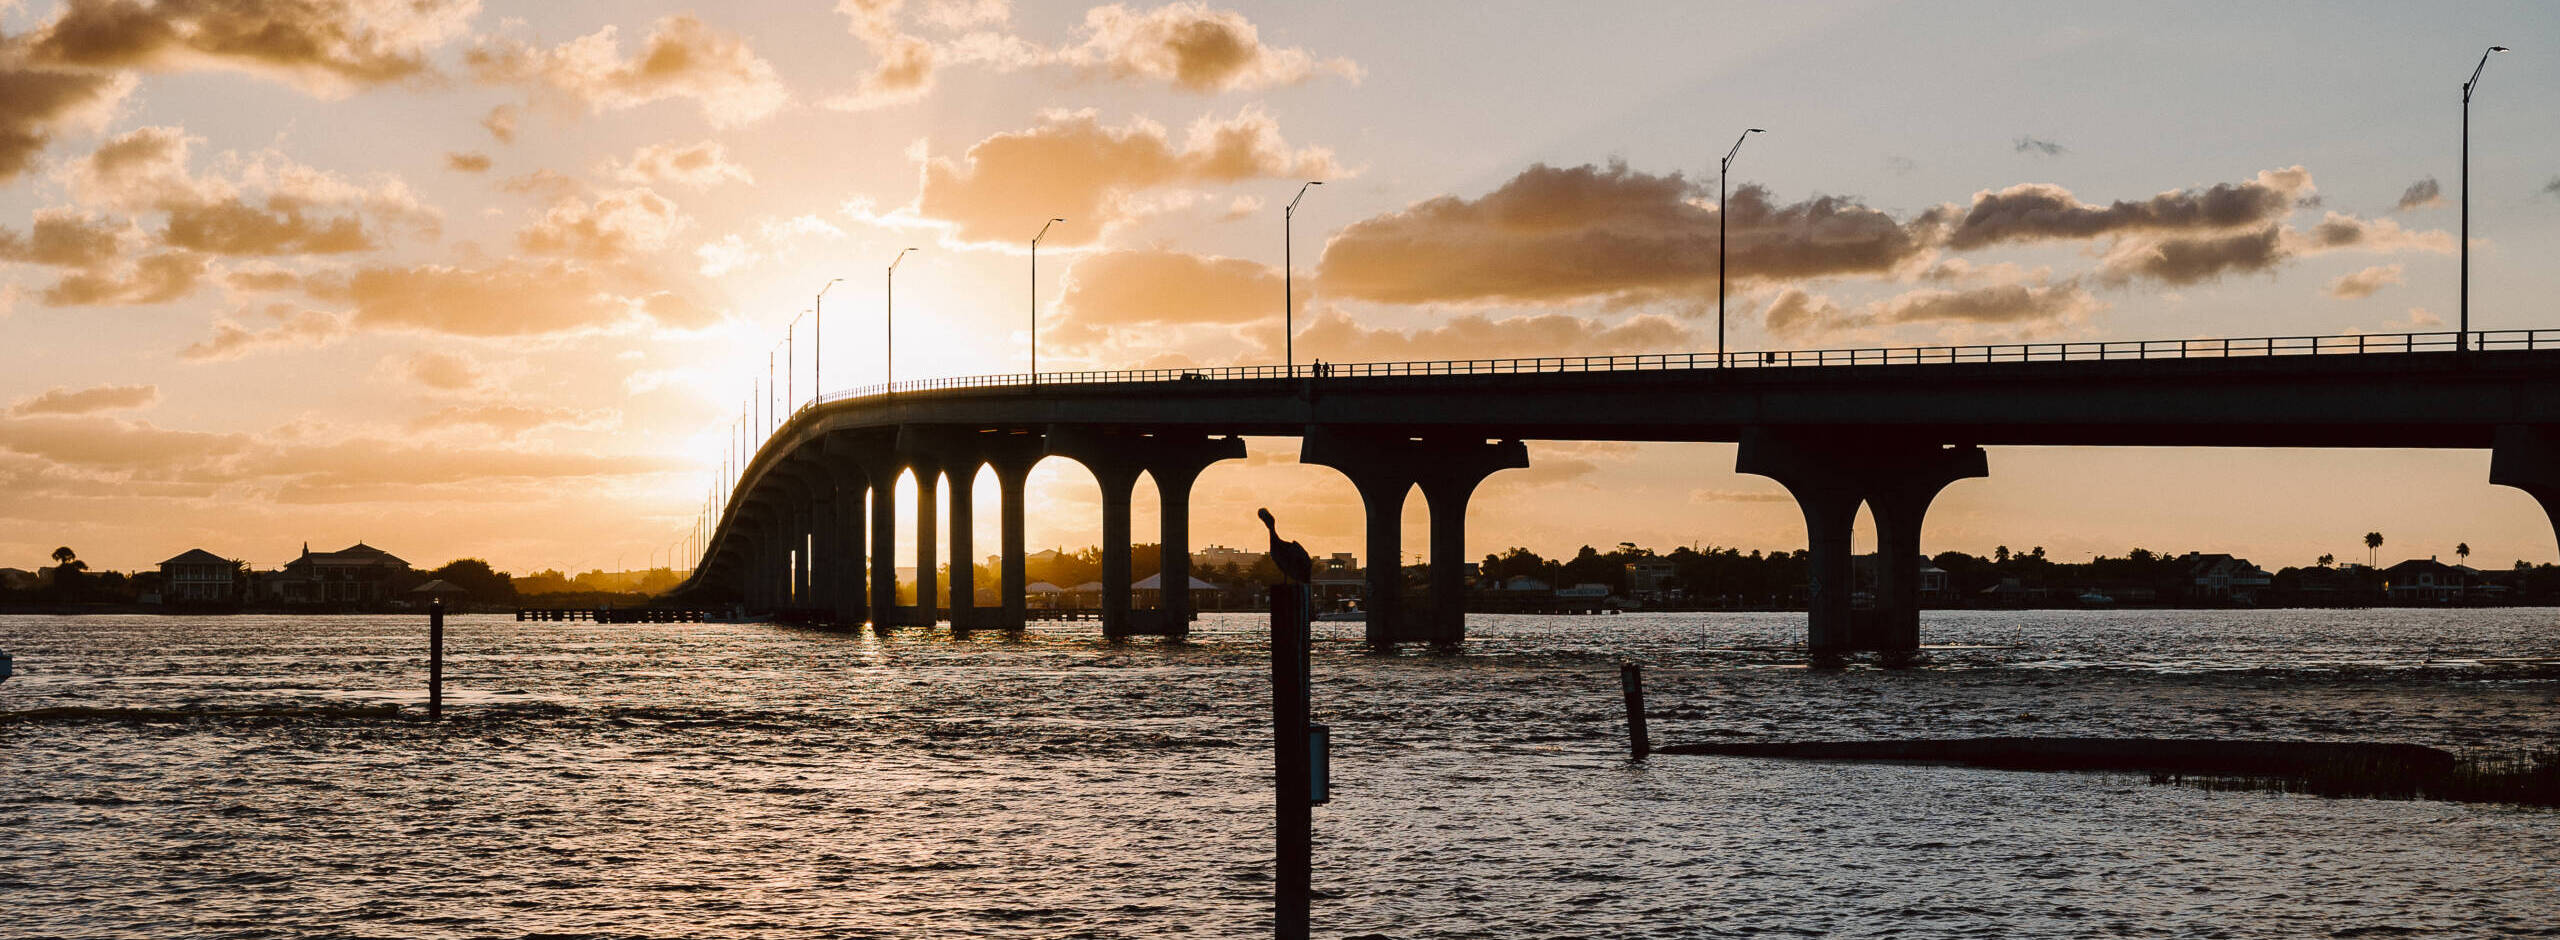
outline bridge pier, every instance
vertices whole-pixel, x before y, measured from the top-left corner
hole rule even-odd
[[[1111,434],[1070,427],[1054,429],[1047,435],[1047,452],[1079,461],[1094,474],[1102,494],[1102,609],[1104,634],[1112,637],[1147,634],[1180,637],[1188,634],[1190,622],[1188,535],[1188,496],[1197,475],[1214,461],[1244,457],[1243,441],[1236,437],[1213,438],[1194,434]],[[1163,602],[1150,618],[1132,611],[1131,504],[1135,480],[1142,472],[1154,477],[1160,499],[1159,580]]]
[[[939,465],[922,456],[911,456],[908,461],[916,479],[915,552],[917,599],[913,615],[913,625],[931,627],[938,622],[939,601],[938,494],[941,471]]]
[[[827,581],[832,586],[827,599],[834,618],[839,624],[858,624],[868,619],[868,593],[865,582],[869,553],[865,550],[864,499],[868,489],[868,476],[832,439],[822,467],[833,487],[832,515],[826,524],[831,536],[830,549],[822,553],[821,562],[828,574]]]
[[[902,467],[890,448],[873,444],[853,451],[852,460],[868,480],[870,500],[869,537],[870,583],[868,593],[869,620],[875,630],[884,630],[896,624],[895,557],[895,481]]]
[[[1302,442],[1301,463],[1329,466],[1346,475],[1361,495],[1366,519],[1366,640],[1375,648],[1409,641],[1454,644],[1464,640],[1466,528],[1467,505],[1475,488],[1495,471],[1528,467],[1525,445],[1516,439],[1491,442],[1477,436],[1410,437],[1357,435],[1311,426]],[[1403,604],[1401,519],[1405,495],[1416,486],[1423,490],[1430,516],[1429,545],[1431,571],[1427,610],[1408,613]]]
[[[2560,426],[2536,425],[2505,425],[2496,429],[2493,443],[2490,483],[2519,488],[2534,497],[2544,510],[2556,533],[2560,535]]]
[[[980,454],[993,469],[999,482],[1000,554],[998,596],[1002,608],[996,625],[1002,629],[1016,631],[1024,629],[1027,621],[1027,586],[1024,496],[1028,473],[1045,453],[1045,440],[1037,434],[984,434],[979,444]]]
[[[1819,657],[1864,650],[1900,655],[1918,650],[1918,578],[1920,533],[1928,505],[1945,486],[1957,480],[1987,476],[1987,457],[1978,446],[1955,446],[1855,429],[1786,433],[1754,428],[1743,434],[1735,471],[1771,477],[1794,495],[1805,518],[1808,537],[1808,652]],[[1874,509],[1878,531],[1879,567],[1875,609],[1863,617],[1851,607],[1854,586],[1852,530],[1861,503]]]

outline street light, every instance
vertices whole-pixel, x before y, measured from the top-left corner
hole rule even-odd
[[[796,344],[794,336],[797,322],[810,312],[804,311],[786,326],[785,357],[785,393],[782,402],[796,412]]]
[[[1726,181],[1730,167],[1743,143],[1750,134],[1765,132],[1759,128],[1747,128],[1720,162],[1718,211],[1719,219],[1718,296],[1717,350],[1719,367],[1726,365],[1726,316],[1725,312],[1727,205]]]
[[[2468,191],[2469,151],[2469,105],[2481,73],[2491,54],[2508,51],[2507,47],[2491,46],[2483,54],[2472,75],[2462,86],[2461,204],[2460,239],[2460,314],[2457,350],[2467,351],[2469,344],[2468,290],[2470,241],[2468,235],[2469,209]]]
[[[884,373],[883,394],[889,394],[893,383],[894,341],[894,270],[906,254],[918,249],[910,247],[902,250],[887,269],[886,308],[884,318]]]
[[[1037,385],[1037,320],[1038,316],[1037,293],[1037,248],[1041,239],[1052,225],[1066,220],[1062,218],[1051,218],[1030,242],[1031,279],[1030,284],[1031,307],[1030,312],[1030,379],[1032,384]]]
[[[1307,181],[1284,210],[1284,362],[1288,375],[1294,377],[1294,365],[1293,226],[1294,209],[1310,187],[1317,185],[1323,185],[1323,181]]]
[[[829,280],[816,295],[813,304],[813,326],[815,350],[813,352],[813,401],[823,396],[823,297],[827,290],[841,281],[840,277]]]

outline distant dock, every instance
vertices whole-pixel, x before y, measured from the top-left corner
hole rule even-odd
[[[715,619],[712,611],[704,608],[518,608],[515,612],[516,621],[587,621],[599,623],[660,623],[707,622]]]

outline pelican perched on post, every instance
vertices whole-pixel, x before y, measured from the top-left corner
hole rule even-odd
[[[1291,583],[1306,584],[1312,581],[1312,560],[1306,549],[1299,542],[1281,539],[1276,530],[1276,521],[1267,508],[1258,509],[1258,515],[1269,531],[1268,555],[1274,564]]]

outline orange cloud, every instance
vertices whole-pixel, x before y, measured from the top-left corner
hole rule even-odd
[[[753,176],[746,168],[731,161],[725,146],[715,141],[704,141],[692,145],[654,144],[639,148],[627,162],[613,160],[606,168],[607,174],[628,183],[673,182],[703,188],[730,181],[753,184]]]
[[[470,359],[453,353],[430,351],[422,351],[384,360],[384,369],[399,380],[412,383],[437,392],[467,392],[482,388],[489,381],[482,369]]]
[[[2399,264],[2372,266],[2341,277],[2331,283],[2326,290],[2329,295],[2339,299],[2359,299],[2371,296],[2386,286],[2404,283],[2404,266]]]
[[[121,258],[128,226],[106,222],[73,209],[39,209],[27,234],[23,237],[13,230],[0,226],[0,259],[60,267],[95,268],[110,265]]]
[[[488,155],[476,152],[449,152],[446,156],[446,165],[448,169],[458,172],[471,173],[483,173],[492,167],[493,161]]]
[[[30,34],[25,45],[30,58],[39,63],[113,69],[179,70],[193,68],[225,68],[272,77],[317,94],[338,95],[355,88],[416,79],[432,73],[425,52],[464,33],[479,7],[477,0],[270,0],[252,3],[211,0],[69,0],[55,19]]]
[[[411,421],[408,429],[421,432],[465,428],[482,428],[510,438],[547,426],[583,427],[599,426],[611,417],[610,413],[581,411],[576,409],[505,404],[474,404],[450,406]]]
[[[689,222],[671,201],[644,187],[599,194],[592,203],[573,198],[557,202],[544,216],[517,233],[518,245],[527,252],[611,263],[628,261],[633,255],[665,249],[674,234]]]
[[[42,293],[43,302],[49,306],[134,305],[166,303],[191,293],[206,273],[208,262],[202,255],[180,251],[145,255],[128,267],[116,271],[90,270],[66,275]]]
[[[475,336],[522,336],[603,327],[640,317],[668,326],[695,329],[716,317],[672,291],[604,274],[579,262],[506,259],[481,269],[429,264],[405,267],[365,267],[339,281],[314,287],[315,296],[352,302],[356,325],[380,328],[406,328]]]
[[[1346,59],[1319,60],[1301,48],[1275,48],[1262,42],[1257,28],[1241,14],[1192,2],[1174,3],[1140,13],[1117,3],[1087,10],[1082,29],[1089,36],[1082,45],[1062,51],[1058,58],[1116,78],[1160,81],[1201,94],[1298,84],[1323,73],[1357,81],[1361,76],[1360,67]]]
[[[1221,184],[1259,178],[1319,178],[1340,174],[1329,151],[1318,148],[1291,151],[1270,116],[1251,108],[1230,119],[1195,121],[1182,144],[1176,147],[1164,127],[1141,119],[1121,127],[1104,126],[1093,111],[1051,114],[1039,128],[996,134],[971,146],[960,161],[936,157],[926,162],[916,209],[921,216],[951,223],[959,239],[1011,243],[1028,236],[1020,231],[1026,211],[1055,213],[1078,223],[1055,230],[1051,237],[1062,243],[1090,243],[1105,226],[1136,214],[1128,198],[1147,189],[1186,184]]]
[[[607,26],[594,33],[547,49],[512,40],[486,41],[465,56],[477,79],[488,83],[529,85],[558,93],[595,111],[622,110],[665,99],[691,99],[714,126],[727,127],[755,122],[773,114],[789,100],[789,92],[770,63],[754,52],[743,38],[708,26],[691,14],[676,14],[656,20],[635,57],[623,58],[616,27]]]
[[[1072,348],[1100,340],[1111,331],[1131,327],[1171,327],[1200,324],[1231,324],[1269,319],[1282,295],[1281,273],[1275,268],[1246,260],[1152,249],[1107,251],[1078,258],[1063,279],[1064,293],[1058,304],[1059,328],[1051,335],[1065,347]]]
[[[81,415],[107,411],[146,408],[157,402],[160,396],[155,385],[107,385],[78,389],[55,387],[35,396],[17,401],[6,413],[12,416],[51,414],[64,415]]]
[[[351,331],[346,318],[339,315],[282,304],[271,304],[262,313],[274,324],[263,328],[251,328],[229,318],[215,321],[213,335],[184,347],[178,354],[181,359],[192,361],[214,361],[238,358],[262,348],[325,345],[344,337]]]

